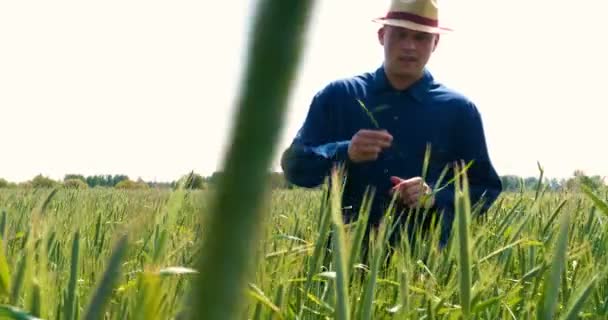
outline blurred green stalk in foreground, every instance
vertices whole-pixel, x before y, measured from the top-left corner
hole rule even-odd
[[[239,315],[247,276],[251,268],[258,236],[259,223],[262,219],[262,201],[265,191],[265,177],[275,151],[275,147],[283,122],[283,116],[298,63],[310,13],[316,1],[299,1],[268,0],[259,2],[249,50],[248,63],[240,94],[232,136],[224,168],[225,174],[221,182],[205,227],[207,231],[203,244],[198,268],[200,275],[190,298],[190,318],[201,319],[232,319]]]

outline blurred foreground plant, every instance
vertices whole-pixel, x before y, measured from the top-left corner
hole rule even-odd
[[[295,1],[267,0],[259,2],[249,53],[249,58],[239,101],[229,150],[225,162],[225,174],[221,181],[211,210],[198,266],[200,276],[191,296],[189,318],[198,319],[234,319],[239,313],[246,284],[246,278],[251,268],[254,249],[257,242],[259,225],[263,217],[261,212],[262,200],[266,190],[263,186],[281,128],[286,104],[299,60],[309,15],[315,1]]]

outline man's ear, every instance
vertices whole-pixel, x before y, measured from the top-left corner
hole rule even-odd
[[[434,44],[433,50],[434,52],[437,47],[440,39],[440,35],[438,34],[435,35]]]
[[[384,45],[384,36],[386,29],[385,31],[385,26],[382,26],[382,27],[378,29],[377,36],[378,34],[378,40],[381,45]]]

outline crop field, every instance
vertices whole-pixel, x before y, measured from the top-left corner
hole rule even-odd
[[[276,152],[292,84],[295,78],[314,1],[291,1],[261,0],[252,23],[251,41],[236,107],[233,126],[218,185],[205,191],[185,188],[134,190],[99,187],[87,189],[14,187],[0,189],[0,319],[147,319],[366,319],[608,319],[608,195],[605,186],[580,185],[557,192],[541,182],[536,189],[503,193],[485,216],[478,217],[475,203],[469,203],[467,175],[456,175],[453,231],[446,247],[438,248],[438,229],[401,239],[389,260],[384,260],[389,250],[386,239],[393,233],[395,222],[427,213],[416,209],[402,216],[388,211],[383,224],[373,232],[370,243],[362,243],[367,213],[347,226],[341,220],[340,175],[333,171],[331,188],[286,190],[265,188],[265,175]],[[370,249],[366,260],[360,252],[368,244]],[[194,147],[205,149],[204,141]]]
[[[380,259],[387,249],[384,241],[372,242],[369,260],[363,262],[356,248],[361,246],[357,225],[342,226],[331,201],[324,201],[326,189],[306,190],[273,190],[263,206],[260,241],[252,246],[251,273],[241,287],[242,301],[239,317],[243,319],[457,319],[461,318],[502,319],[605,318],[608,314],[608,285],[606,274],[608,244],[606,194],[598,190],[587,193],[558,193],[546,191],[503,194],[484,219],[471,218],[471,208],[465,201],[461,205],[449,245],[440,251],[434,239],[418,239],[413,247],[404,238],[387,265]],[[129,191],[101,188],[85,190],[55,189],[0,189],[0,233],[2,240],[0,255],[0,315],[13,319],[162,319],[197,318],[191,306],[196,306],[196,291],[190,290],[201,275],[196,263],[203,240],[209,242],[206,218],[212,191],[146,190]],[[214,275],[220,282],[231,277],[229,266],[218,265]],[[330,231],[335,235],[329,248],[326,241]]]

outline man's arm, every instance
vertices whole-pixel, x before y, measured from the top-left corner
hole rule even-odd
[[[281,165],[286,178],[291,183],[303,187],[315,187],[320,185],[329,174],[332,167],[335,163],[346,161],[348,157],[349,140],[336,141],[334,129],[337,125],[332,121],[337,121],[332,112],[333,94],[332,87],[328,86],[315,95],[311,103],[306,119],[288,149],[282,154]]]
[[[471,104],[460,120],[458,127],[458,157],[463,160],[465,165],[472,161],[474,163],[467,169],[467,176],[469,183],[469,192],[471,201],[471,205],[476,205],[481,199],[483,202],[479,215],[485,214],[498,197],[502,191],[502,183],[490,159],[488,150],[481,116],[475,105]],[[436,206],[443,209],[448,208],[453,209],[454,203],[454,192],[453,183],[449,187],[439,192],[436,196]]]

